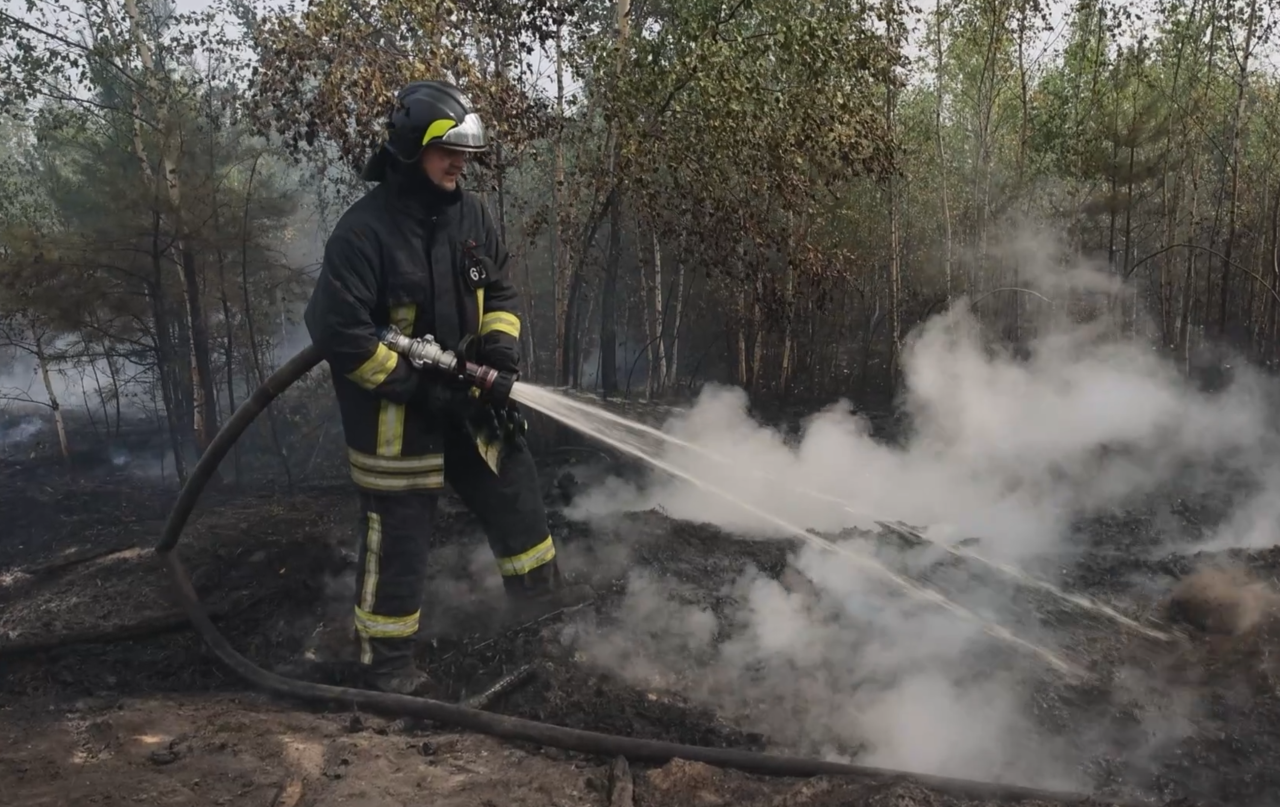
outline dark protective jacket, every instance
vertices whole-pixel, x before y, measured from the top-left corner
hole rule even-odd
[[[348,448],[351,475],[359,488],[385,493],[441,488],[444,480],[441,431],[447,424],[435,422],[422,404],[432,370],[418,370],[378,341],[377,332],[389,322],[413,337],[431,334],[445,347],[455,351],[466,333],[508,341],[513,350],[520,336],[516,290],[506,275],[508,255],[486,206],[476,194],[460,190],[450,193],[397,174],[375,187],[344,213],[327,242],[320,274],[304,316],[312,340],[330,366]],[[472,255],[489,259],[477,272]]]

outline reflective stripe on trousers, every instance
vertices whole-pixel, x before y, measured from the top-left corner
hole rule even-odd
[[[437,490],[443,487],[445,481],[444,470],[445,457],[441,453],[410,457],[370,455],[348,448],[349,469],[353,480],[359,487],[372,491],[383,492],[398,492],[412,490]]]
[[[508,577],[526,574],[543,565],[555,558],[555,547],[552,537],[548,536],[544,541],[527,551],[513,556],[496,558],[502,576]]]

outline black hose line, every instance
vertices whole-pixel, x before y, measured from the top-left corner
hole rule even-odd
[[[168,518],[162,538],[154,550],[158,553],[168,553],[174,549],[199,497],[223,459],[247,428],[268,405],[294,383],[306,375],[323,360],[314,345],[309,345],[269,376],[222,426],[200,458],[181,490]]]
[[[254,686],[276,695],[299,700],[355,707],[392,717],[412,717],[442,723],[512,741],[522,741],[598,756],[622,756],[632,761],[661,764],[677,758],[758,774],[789,777],[848,776],[883,782],[909,782],[972,799],[1002,801],[1025,800],[1063,804],[1090,800],[1087,795],[913,773],[805,758],[787,757],[733,749],[706,747],[612,735],[557,726],[428,699],[293,680],[265,670],[236,651],[218,631],[200,601],[175,548],[192,510],[216,468],[244,431],[273,400],[322,361],[316,348],[309,345],[272,374],[227,420],[204,453],[184,485],[172,509],[156,552],[165,558],[182,607],[203,639],[223,663]]]

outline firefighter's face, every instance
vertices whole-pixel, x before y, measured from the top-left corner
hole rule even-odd
[[[469,156],[467,152],[452,149],[432,144],[423,151],[422,163],[423,169],[428,177],[437,185],[447,190],[453,190],[457,185],[458,179],[466,167]]]

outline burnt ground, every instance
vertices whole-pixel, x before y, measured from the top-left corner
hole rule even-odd
[[[56,464],[25,461],[0,464],[0,788],[7,804],[486,805],[606,805],[609,761],[379,718],[274,701],[245,689],[177,619],[165,572],[150,551],[162,529],[173,491],[111,471],[71,477]],[[1038,733],[1059,736],[1088,762],[1082,774],[1099,796],[1167,802],[1268,805],[1280,791],[1280,707],[1276,661],[1280,632],[1268,583],[1280,572],[1280,550],[1232,554],[1249,578],[1194,577],[1205,558],[1151,554],[1163,522],[1139,511],[1080,526],[1093,542],[1065,573],[1074,590],[1108,600],[1127,614],[1176,626],[1180,638],[1168,643],[1146,640],[1030,591],[1018,593],[1028,631],[1054,635],[1056,649],[1091,668],[1086,682],[1064,680],[995,642],[974,649],[990,667],[1024,669]],[[631,513],[588,524],[567,519],[558,508],[573,488],[563,472],[572,451],[553,454],[543,464],[544,485],[565,564],[596,587],[598,599],[581,610],[514,628],[495,627],[491,619],[502,592],[475,521],[454,503],[446,503],[434,542],[421,659],[452,700],[474,695],[525,664],[537,664],[533,680],[494,700],[491,710],[571,727],[700,745],[860,757],[857,745],[814,747],[743,702],[705,697],[698,659],[649,687],[600,667],[565,638],[575,623],[606,633],[619,623],[636,570],[677,584],[693,606],[723,616],[736,606],[734,582],[749,569],[786,585],[797,597],[817,597],[795,572],[793,547],[784,542],[743,540],[710,526],[674,521],[658,512]],[[350,679],[345,633],[354,565],[355,499],[345,479],[293,489],[227,487],[205,494],[180,547],[197,589],[233,646],[265,668],[292,669],[303,659],[309,676],[339,684]],[[635,768],[636,805],[943,805],[974,803],[909,783],[764,779],[677,761],[660,768]],[[908,563],[913,573],[961,600],[965,587],[996,588],[1009,582],[959,559]],[[1178,737],[1133,759],[1161,699],[1143,694],[1143,683],[1194,704]],[[1184,594],[1171,612],[1166,602],[1181,580]],[[114,636],[125,627],[145,635]]]

